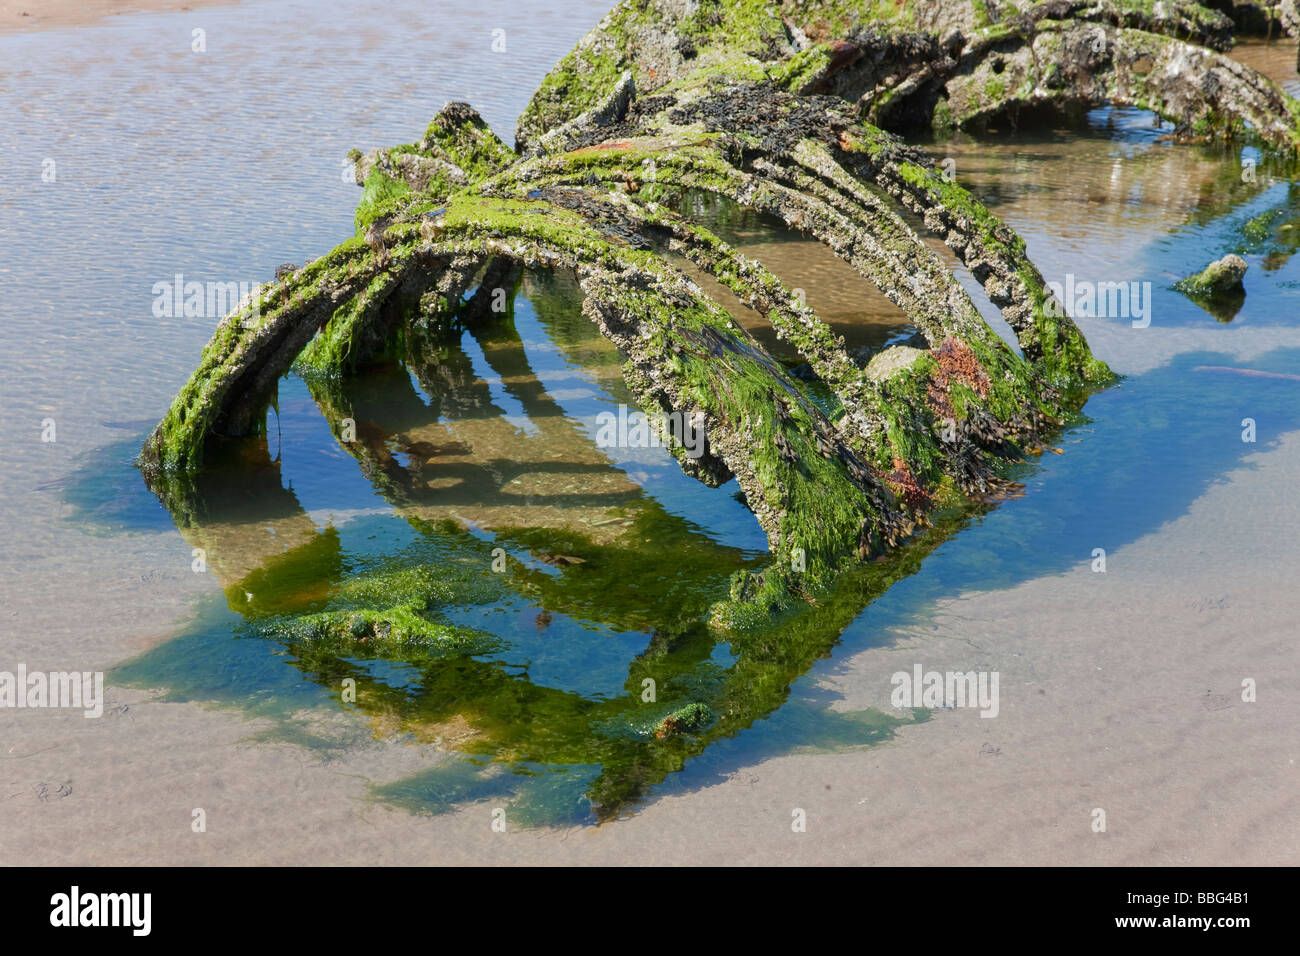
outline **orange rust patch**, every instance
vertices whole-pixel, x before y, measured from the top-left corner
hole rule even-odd
[[[588,152],[610,150],[627,149],[631,148],[631,140],[625,139],[613,140],[592,146],[573,151],[573,154],[578,155],[583,154]]]

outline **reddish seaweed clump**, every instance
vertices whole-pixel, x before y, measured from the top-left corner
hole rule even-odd
[[[990,386],[989,377],[973,350],[963,341],[950,335],[932,353],[938,365],[927,388],[928,404],[940,419],[955,418],[951,398],[952,385],[960,384],[972,390],[982,399],[987,396]]]
[[[915,513],[928,509],[932,500],[932,495],[922,486],[903,459],[895,457],[893,461],[894,470],[885,476],[885,480],[908,509]]]

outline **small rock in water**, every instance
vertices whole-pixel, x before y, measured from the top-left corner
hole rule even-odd
[[[1216,297],[1237,292],[1242,290],[1242,279],[1248,267],[1244,259],[1234,254],[1229,254],[1207,266],[1200,274],[1183,279],[1175,287],[1188,295],[1208,297]]]
[[[1180,280],[1173,288],[1186,295],[1221,322],[1231,322],[1245,302],[1246,293],[1241,281],[1247,269],[1247,263],[1239,255],[1229,254],[1207,266],[1201,273]]]

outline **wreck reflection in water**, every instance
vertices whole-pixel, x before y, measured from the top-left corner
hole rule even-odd
[[[632,401],[621,380],[619,355],[580,313],[580,294],[570,278],[529,275],[518,310],[446,335],[408,330],[399,354],[352,379],[309,384],[315,406],[370,485],[392,509],[321,523],[284,482],[283,462],[269,453],[275,431],[230,445],[194,487],[165,489],[164,498],[186,539],[222,581],[229,609],[241,617],[240,633],[279,641],[296,669],[365,716],[382,735],[402,734],[480,759],[441,762],[432,770],[381,789],[386,799],[427,810],[446,809],[457,799],[511,795],[513,821],[557,822],[614,817],[717,739],[734,735],[783,706],[795,681],[829,652],[854,616],[897,577],[911,572],[945,532],[927,533],[897,556],[847,576],[833,594],[767,628],[725,635],[706,624],[710,604],[726,595],[731,575],[767,560],[760,531],[730,490],[694,485],[663,449],[599,449],[593,439],[596,410]],[[898,724],[921,718],[872,711],[816,714],[809,744],[864,744],[886,738]],[[149,680],[178,649],[168,645],[124,668],[119,680]],[[681,512],[711,514],[711,528],[695,524]],[[529,352],[540,354],[547,372],[534,371]],[[330,468],[340,468],[338,456],[318,456]]]
[[[846,575],[831,594],[766,628],[731,634],[708,627],[708,608],[727,595],[731,575],[766,561],[762,535],[730,486],[711,490],[686,477],[663,449],[601,449],[594,441],[596,415],[635,402],[621,380],[621,357],[580,314],[579,292],[565,276],[527,275],[511,313],[448,335],[410,331],[383,362],[343,382],[286,380],[264,436],[237,444],[194,485],[163,495],[178,528],[225,587],[226,608],[209,609],[190,632],[119,669],[115,680],[165,688],[178,698],[222,701],[280,721],[279,736],[318,747],[351,746],[301,714],[340,705],[380,739],[404,737],[439,754],[430,769],[375,788],[379,799],[435,813],[481,798],[507,805],[512,825],[600,821],[628,811],[688,763],[767,723],[761,753],[797,746],[856,746],[874,744],[927,713],[839,712],[811,699],[799,682],[844,639],[859,648],[877,640],[862,611],[899,580],[911,577],[899,614],[971,587],[999,587],[1068,567],[1082,528],[1116,547],[1173,518],[1253,447],[1202,439],[1251,408],[1278,409],[1280,430],[1300,424],[1292,382],[1209,374],[1203,367],[1238,364],[1211,351],[1184,352],[1090,401],[1093,424],[1070,435],[1071,454],[1012,469],[1032,495],[1010,507],[945,514],[898,553]],[[1014,145],[961,140],[944,145],[977,190],[1026,235],[1044,270],[1125,267],[1156,282],[1217,253],[1231,236],[1255,245],[1270,283],[1251,287],[1254,323],[1295,322],[1287,303],[1295,188],[1242,182],[1239,164],[1209,150],[1153,146],[1161,132],[1138,115],[1116,111],[1089,134],[1023,133]],[[786,242],[786,256],[766,256],[788,284],[810,287],[809,301],[841,325],[864,356],[911,333],[888,304],[837,277],[823,250],[721,207],[695,211],[734,242]],[[1158,287],[1159,328],[1217,325],[1194,305]],[[1280,373],[1298,366],[1296,353],[1277,351],[1251,364]],[[1267,214],[1268,234],[1243,230]],[[1177,244],[1166,241],[1175,225],[1188,233]],[[980,514],[979,527],[952,535]]]

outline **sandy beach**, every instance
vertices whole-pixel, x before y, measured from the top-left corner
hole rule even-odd
[[[0,4],[0,34],[74,27],[90,24],[110,18],[145,12],[192,12],[218,6],[237,3],[239,0],[228,0],[228,4],[197,4],[183,0],[139,0],[135,2],[119,2],[112,0],[3,0]]]
[[[384,736],[346,712],[311,717],[357,744],[328,754],[265,736],[270,724],[227,707],[165,701],[151,691],[109,685],[104,717],[0,709],[0,859],[14,864],[427,864],[1300,865],[1300,658],[1295,645],[1300,606],[1299,432],[1275,433],[1263,414],[1259,444],[1172,519],[1108,553],[1106,573],[1093,573],[1086,558],[1094,542],[1080,540],[1078,565],[1009,587],[964,593],[943,600],[921,623],[882,634],[881,646],[835,657],[817,687],[842,710],[890,709],[890,675],[913,668],[998,671],[1001,683],[1000,713],[990,721],[973,709],[939,712],[880,746],[827,753],[794,752],[732,767],[720,777],[698,772],[623,819],[596,827],[493,830],[494,801],[471,802],[434,817],[409,813],[370,798],[367,788],[411,775],[446,758],[434,745]],[[87,668],[108,670],[184,632],[200,602],[220,594],[216,578],[190,573],[190,545],[171,527],[113,535],[81,533],[56,488],[93,449],[122,438],[104,419],[150,414],[124,397],[135,387],[126,377],[109,387],[102,407],[67,409],[27,381],[12,390],[20,416],[7,427],[13,451],[0,500],[3,660],[56,671],[72,660]],[[1246,367],[1270,351],[1300,345],[1294,328],[1239,328],[1229,340],[1213,327],[1152,328],[1140,352],[1103,320],[1080,321],[1095,351],[1122,374],[1137,376],[1190,351],[1212,351]],[[161,0],[131,3],[0,2],[0,34],[95,26],[135,15],[209,9]],[[40,445],[29,434],[48,406],[68,422],[59,445]],[[192,829],[195,809],[204,810],[206,833]],[[804,833],[790,826],[800,809],[808,821]],[[334,175],[334,156],[320,161]]]

